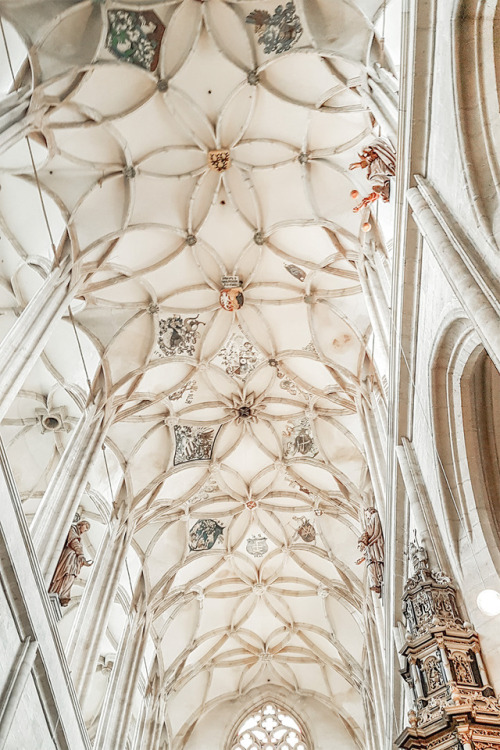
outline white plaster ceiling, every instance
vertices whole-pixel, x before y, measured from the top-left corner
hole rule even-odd
[[[344,721],[355,745],[364,746],[362,689],[364,672],[363,570],[354,566],[361,508],[369,504],[370,489],[357,410],[369,370],[366,350],[369,326],[356,269],[363,219],[352,212],[351,188],[370,192],[362,174],[347,171],[358,151],[379,133],[361,86],[367,61],[377,53],[372,26],[383,4],[377,0],[299,0],[286,6],[285,50],[266,50],[259,37],[280,28],[278,0],[173,0],[169,2],[25,3],[2,3],[28,45],[42,137],[32,143],[56,245],[68,230],[78,300],[73,310],[88,371],[116,415],[107,440],[113,483],[125,476],[129,512],[138,520],[133,545],[141,560],[170,734],[180,747],[194,721],[222,698],[272,684],[299,695],[315,696]],[[33,513],[84,404],[87,387],[73,329],[65,317],[4,422],[3,432],[29,516]],[[4,262],[3,327],[31,296],[51,263],[51,252],[24,142],[5,154],[0,201]],[[117,9],[136,19],[145,11],[154,12],[167,29],[155,50],[159,62],[154,72],[116,57],[106,47],[110,20]],[[245,299],[241,309],[232,313],[220,308],[221,276],[239,275]],[[42,432],[37,409],[64,409],[66,431]],[[228,148],[232,164],[223,174],[208,168],[208,151]],[[109,498],[105,469],[98,463],[91,481],[96,492]],[[122,36],[116,54],[128,52]],[[207,538],[197,535],[205,520]]]

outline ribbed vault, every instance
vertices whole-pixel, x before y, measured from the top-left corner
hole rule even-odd
[[[278,2],[173,0],[169,2],[59,3],[57,13],[38,2],[2,6],[30,50],[28,63],[19,58],[19,79],[36,88],[39,126],[31,145],[54,240],[54,261],[24,140],[4,154],[0,204],[5,271],[1,289],[4,332],[42,283],[54,262],[69,267],[75,294],[71,317],[62,318],[2,426],[28,517],[34,516],[56,465],[87,403],[94,400],[106,414],[106,441],[111,490],[101,457],[95,464],[83,510],[95,522],[89,538],[96,547],[113,499],[135,528],[131,543],[140,564],[129,585],[147,613],[152,647],[146,664],[172,747],[183,747],[196,721],[221,700],[274,684],[294,697],[313,696],[344,723],[345,747],[364,747],[365,609],[363,570],[355,566],[362,508],[372,503],[358,408],[370,385],[369,325],[357,269],[366,217],[352,212],[351,189],[370,192],[361,172],[347,171],[357,152],[379,134],[364,86],[367,68],[380,54],[375,28],[382,0]],[[238,276],[245,301],[233,313],[222,308],[219,299],[223,276]],[[122,621],[112,613],[107,638],[118,641]],[[61,418],[58,428],[43,423],[44,415]]]

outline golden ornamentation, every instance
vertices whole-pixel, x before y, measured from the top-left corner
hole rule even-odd
[[[208,152],[208,164],[211,169],[220,173],[224,172],[231,166],[231,162],[230,153],[228,150],[213,150]]]

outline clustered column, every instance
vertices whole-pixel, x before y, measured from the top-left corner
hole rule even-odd
[[[73,433],[50,481],[41,503],[33,520],[31,531],[35,548],[41,568],[47,584],[51,581],[61,550],[62,544],[69,529],[85,488],[90,470],[101,450],[108,426],[104,411],[94,403],[86,409]]]
[[[162,741],[164,734],[164,708],[162,700],[155,690],[143,703],[143,714],[140,731],[137,736],[137,741],[135,746],[135,750],[160,750]]]
[[[23,383],[42,351],[48,340],[56,323],[61,319],[75,293],[67,268],[63,265],[53,269],[0,344],[0,421],[4,418]]]
[[[66,651],[73,682],[82,707],[85,702],[99,655],[100,642],[108,621],[110,612],[113,605],[135,525],[130,519],[123,519],[121,511],[127,506],[121,503],[118,517],[111,520],[108,532],[103,538],[90,577],[79,606]]]
[[[132,606],[128,621],[122,636],[116,660],[108,686],[93,750],[114,750],[125,747],[130,723],[134,693],[137,687],[149,632],[150,622],[145,604],[145,598],[141,592],[136,603]]]

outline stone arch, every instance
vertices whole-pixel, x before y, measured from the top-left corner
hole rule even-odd
[[[494,569],[500,574],[500,517],[498,501],[499,483],[498,477],[500,438],[500,398],[499,394],[500,376],[468,318],[454,318],[445,329],[435,348],[431,366],[431,407],[439,481],[443,503],[444,530],[457,566],[460,571],[465,546],[478,550],[486,545]]]
[[[462,379],[462,406],[466,422],[465,437],[465,446],[472,486],[482,530],[496,570],[500,575],[500,374],[486,351],[481,347],[467,364]]]
[[[471,0],[456,0],[452,23],[453,42],[452,47],[452,63],[456,121],[460,156],[469,201],[477,223],[490,246],[498,246],[500,239],[500,126],[499,95],[500,69],[500,44],[495,35],[500,26],[500,3],[496,0],[484,0],[478,3]]]

